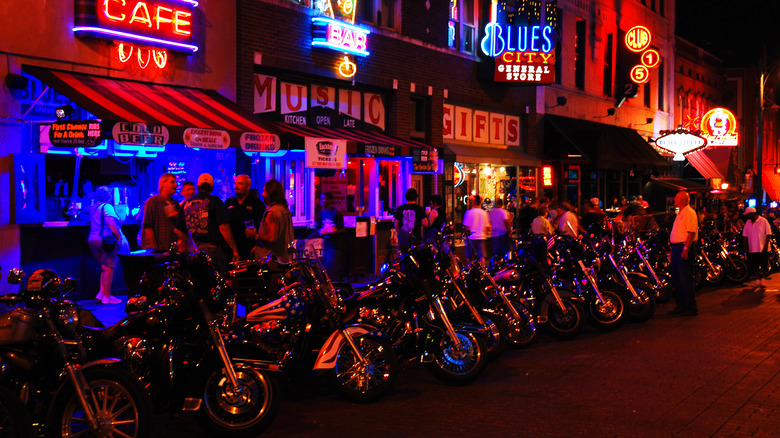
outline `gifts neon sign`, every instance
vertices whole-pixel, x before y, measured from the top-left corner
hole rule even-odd
[[[200,48],[193,44],[193,12],[198,3],[193,0],[84,0],[76,3],[75,24],[73,30],[77,36],[89,36],[147,45],[152,47],[179,51],[187,53],[194,53]]]
[[[360,56],[367,56],[371,53],[367,51],[368,43],[368,37],[370,31],[350,24],[326,17],[312,17],[313,35],[312,45],[331,49]]]

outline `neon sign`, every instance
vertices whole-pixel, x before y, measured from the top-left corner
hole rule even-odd
[[[555,58],[554,53],[556,35],[554,29],[548,25],[520,26],[495,22],[491,22],[485,25],[485,35],[480,42],[482,53],[494,59],[495,64],[494,81],[501,82],[519,82],[539,84],[547,84],[555,82],[554,71]]]
[[[656,139],[655,143],[657,147],[675,155],[673,161],[684,161],[684,155],[697,151],[707,146],[708,140],[692,132],[682,129],[672,131],[661,131],[661,136]]]
[[[370,53],[367,49],[370,31],[350,24],[326,17],[312,17],[313,35],[312,45],[331,49],[360,56],[368,56]]]
[[[121,41],[147,45],[152,47],[180,51],[190,54],[198,51],[198,46],[193,44],[193,12],[198,3],[192,0],[83,0],[76,3],[74,34],[78,36],[87,36],[114,39]]]
[[[733,113],[724,108],[715,108],[705,113],[701,121],[701,126],[702,136],[707,139],[710,146],[737,146],[739,143],[738,133],[736,131],[736,119]]]
[[[650,32],[645,26],[634,26],[626,32],[625,41],[626,47],[633,52],[641,52],[648,48],[650,45],[652,37]]]
[[[542,170],[542,176],[543,186],[546,187],[551,187],[553,184],[552,171],[552,167],[550,166],[544,166]]]
[[[652,40],[652,33],[644,26],[634,26],[626,32],[624,40],[625,47],[629,50],[636,53],[641,53],[640,58],[640,63],[632,67],[629,74],[630,80],[636,84],[642,84],[647,82],[650,78],[650,73],[649,69],[658,67],[661,61],[660,53],[656,49],[649,48]]]
[[[145,69],[149,64],[152,59],[156,66],[161,69],[165,67],[167,63],[167,59],[168,55],[166,50],[159,50],[147,48],[136,47],[131,44],[119,43],[117,47],[117,52],[119,60],[123,63],[127,63],[133,56],[135,51],[138,64],[141,69]]]

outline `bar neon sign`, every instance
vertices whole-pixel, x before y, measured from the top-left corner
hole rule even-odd
[[[76,35],[113,39],[183,52],[190,54],[198,51],[199,47],[193,43],[193,12],[198,3],[191,0],[84,0],[76,3],[75,17],[73,30]]]
[[[330,18],[318,16],[312,18],[313,34],[312,46],[323,47],[342,52],[353,54],[359,56],[367,56],[371,53],[367,50],[369,30]]]

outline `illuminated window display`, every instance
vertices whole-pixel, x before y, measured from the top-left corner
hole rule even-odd
[[[455,223],[462,223],[464,213],[469,207],[467,197],[478,194],[483,200],[483,208],[490,210],[496,198],[500,198],[504,201],[506,210],[514,212],[518,205],[518,197],[532,197],[536,195],[536,168],[527,167],[464,163],[455,162],[453,172],[453,218]]]

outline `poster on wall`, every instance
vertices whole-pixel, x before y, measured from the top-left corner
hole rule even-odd
[[[348,212],[348,206],[347,179],[342,177],[335,176],[333,177],[322,177],[321,182],[321,193],[330,192],[333,196],[333,207],[340,212]]]
[[[346,168],[346,152],[347,142],[344,140],[339,140],[320,138],[306,137],[305,148],[305,153],[306,167],[318,169],[342,169]]]

